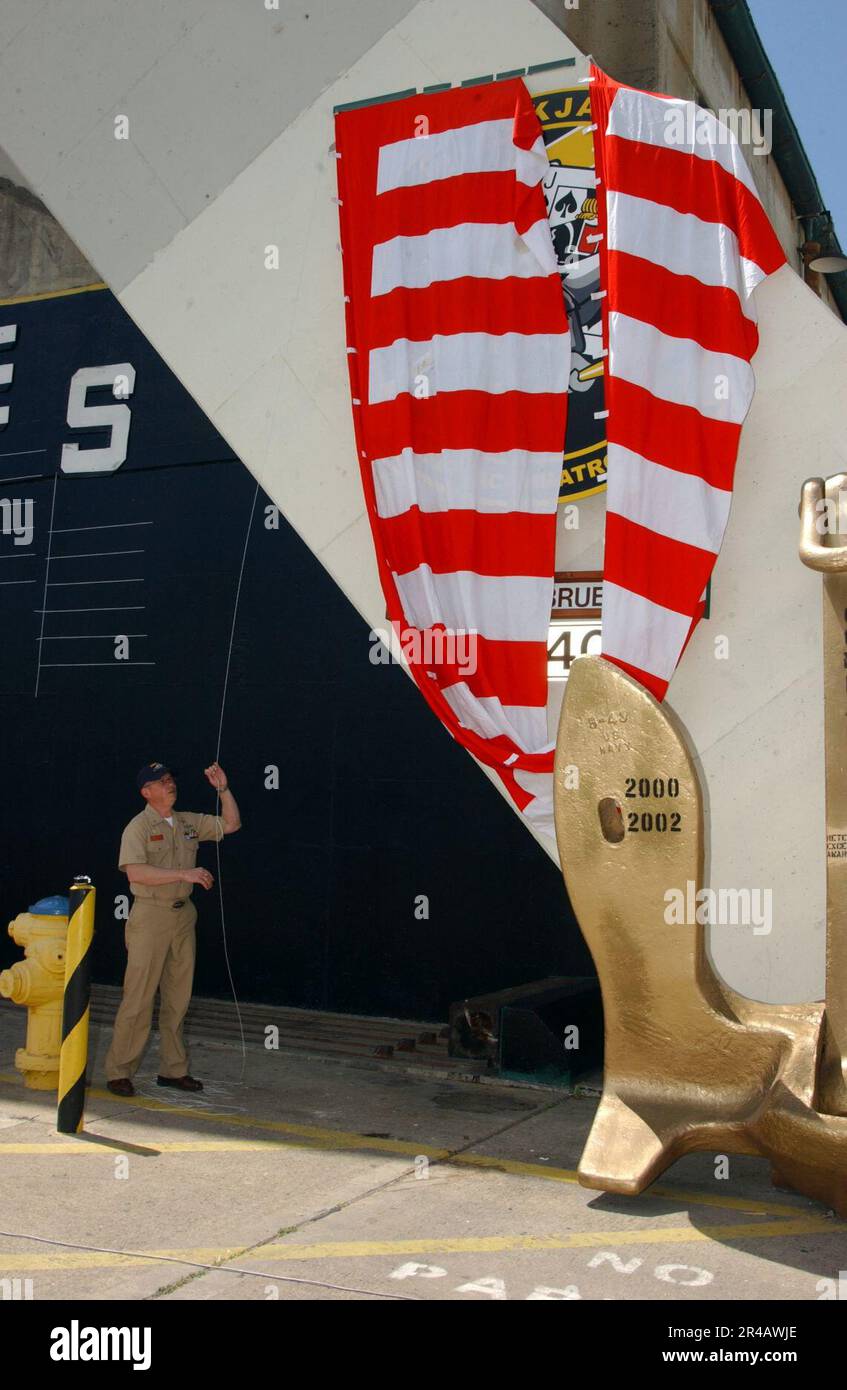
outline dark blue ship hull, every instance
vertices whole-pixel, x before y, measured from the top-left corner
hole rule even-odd
[[[126,883],[115,864],[121,828],[140,806],[133,777],[142,762],[163,759],[177,770],[182,807],[215,809],[201,769],[218,754],[238,796],[245,829],[221,847],[221,894],[195,889],[200,915],[197,993],[230,995],[221,918],[222,905],[232,974],[238,998],[302,1007],[430,1019],[445,1018],[450,1001],[550,975],[591,973],[591,966],[556,869],[473,765],[434,720],[401,670],[371,663],[367,628],[332,580],[272,504],[106,289],[0,306],[0,323],[16,327],[0,358],[14,370],[0,398],[10,415],[0,434],[0,485],[5,532],[0,539],[2,794],[0,864],[4,920],[86,872],[98,886],[94,979],[116,984],[122,978]],[[79,369],[128,363],[134,368],[126,458],[110,472],[63,471],[62,444],[78,443],[77,464],[86,464],[85,451],[119,447],[121,427],[68,424],[70,383]],[[116,404],[112,389],[96,386],[76,395],[87,408]],[[215,848],[207,845],[199,860],[215,871]],[[18,955],[3,936],[0,965]],[[33,534],[24,538],[28,501]]]

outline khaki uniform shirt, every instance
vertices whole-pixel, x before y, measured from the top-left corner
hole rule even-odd
[[[195,868],[198,846],[201,841],[220,841],[224,834],[222,818],[206,814],[172,811],[173,828],[148,804],[144,810],[132,819],[124,829],[119,850],[119,867],[123,872],[128,864],[149,864],[158,868],[174,869]],[[149,899],[167,904],[190,897],[193,887],[190,882],[179,881],[155,885],[131,883],[131,891],[138,899]]]

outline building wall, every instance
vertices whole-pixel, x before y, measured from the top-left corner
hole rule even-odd
[[[619,80],[646,90],[658,90],[658,0],[639,0],[635,3],[620,4],[620,0],[563,0],[534,0],[535,4],[556,26],[560,28],[582,53],[592,56],[599,66]]]

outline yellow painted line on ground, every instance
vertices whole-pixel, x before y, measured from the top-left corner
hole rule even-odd
[[[91,1143],[82,1138],[75,1142],[17,1143],[0,1143],[0,1158],[10,1155],[50,1156],[55,1155],[93,1156],[103,1158],[113,1157],[107,1146],[113,1141],[117,1152],[127,1142],[112,1136],[92,1133],[90,1137],[96,1139],[98,1143]],[[133,1141],[141,1149],[148,1148],[151,1153],[213,1152],[272,1151],[280,1147],[279,1141],[269,1140],[230,1140],[160,1141],[155,1138],[142,1141]]]
[[[332,1130],[280,1121],[178,1105],[138,1095],[125,1100],[104,1089],[89,1088],[87,1096],[135,1108],[212,1123],[268,1132],[279,1136],[278,1143],[292,1143],[298,1140],[306,1147],[343,1151],[366,1151],[414,1157],[421,1156],[453,1166],[493,1169],[507,1174],[578,1185],[578,1174],[574,1171],[499,1157],[464,1152],[460,1153],[415,1142],[379,1138],[355,1132]],[[683,1201],[703,1206],[768,1215],[797,1216],[798,1207],[782,1203],[732,1197],[722,1194],[698,1192],[679,1192],[666,1185],[650,1187],[642,1196],[664,1201]],[[23,1085],[18,1073],[0,1073],[0,1082],[22,1089]],[[165,1150],[168,1146],[156,1138],[135,1141]],[[0,1154],[14,1150],[0,1142]]]
[[[666,1185],[654,1185],[650,1189],[638,1195],[664,1201],[681,1202],[744,1212],[749,1214],[778,1215],[794,1218],[800,1209],[795,1205],[693,1191],[678,1190]],[[547,1179],[552,1181],[579,1184],[578,1172],[545,1165],[527,1163],[492,1156],[460,1153],[448,1160],[452,1164],[499,1169],[510,1174]],[[604,1195],[597,1191],[596,1196]]]
[[[515,1251],[541,1252],[578,1248],[613,1248],[618,1245],[652,1245],[720,1242],[818,1234],[846,1233],[847,1225],[819,1218],[809,1218],[804,1220],[761,1223],[743,1223],[699,1228],[689,1227],[582,1232],[545,1236],[511,1236],[426,1238],[392,1241],[325,1242],[312,1245],[275,1244],[251,1249],[251,1260],[300,1261],[304,1260],[454,1253],[493,1253]]]
[[[490,1169],[513,1175],[578,1185],[578,1174],[574,1171],[493,1156],[461,1153],[450,1156],[449,1152],[413,1146],[416,1152],[428,1156],[439,1155],[445,1165]],[[798,1215],[799,1207],[758,1200],[678,1190],[665,1186],[656,1187],[643,1195],[660,1200],[711,1206],[752,1214],[793,1217]],[[134,1143],[163,1153],[222,1152],[266,1152],[293,1142],[285,1139],[164,1141],[149,1136]],[[109,1157],[108,1142],[114,1138],[116,1148],[124,1141],[114,1136],[92,1132],[91,1136],[101,1142],[92,1145],[83,1138],[76,1141],[32,1143],[0,1143],[0,1157],[11,1155],[43,1156],[62,1155]],[[337,1131],[316,1131],[319,1137],[305,1146],[312,1147],[319,1141],[323,1147],[346,1148],[346,1143],[329,1144]],[[375,1146],[386,1141],[370,1140]]]
[[[87,1097],[116,1102],[135,1109],[143,1109],[204,1122],[224,1124],[234,1127],[260,1130],[307,1141],[308,1145],[353,1150],[371,1150],[388,1153],[442,1159],[449,1157],[450,1150],[432,1148],[412,1142],[377,1138],[354,1132],[327,1130],[312,1126],[178,1105],[138,1095],[125,1100],[106,1090],[88,1088]],[[0,1074],[0,1082],[18,1085],[17,1078],[12,1074]]]
[[[486,1254],[517,1252],[541,1253],[571,1249],[588,1249],[643,1245],[654,1246],[753,1240],[799,1236],[845,1234],[847,1223],[811,1218],[802,1220],[728,1224],[701,1228],[684,1227],[573,1232],[543,1236],[517,1235],[413,1238],[399,1240],[322,1242],[309,1245],[274,1243],[252,1248],[214,1247],[152,1250],[125,1255],[68,1250],[52,1254],[0,1252],[0,1274],[143,1266],[157,1259],[225,1267],[227,1262],[236,1262],[244,1268],[256,1268],[257,1263],[268,1261],[294,1263],[321,1260],[479,1253]]]
[[[243,1247],[219,1248],[203,1248],[175,1250],[161,1249],[128,1255],[70,1250],[51,1254],[45,1253],[19,1254],[0,1251],[0,1274],[5,1275],[26,1271],[71,1271],[84,1269],[142,1267],[157,1261],[183,1261],[187,1264],[215,1264],[228,1260],[232,1261],[244,1255]]]

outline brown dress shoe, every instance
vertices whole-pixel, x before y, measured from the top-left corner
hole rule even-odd
[[[181,1077],[167,1077],[159,1075],[156,1082],[160,1086],[165,1086],[174,1087],[186,1091],[195,1092],[203,1090],[203,1085],[201,1081],[189,1075],[185,1075]]]
[[[107,1085],[110,1092],[123,1097],[132,1097],[135,1093],[135,1089],[131,1081],[127,1078],[119,1078],[107,1081]]]

